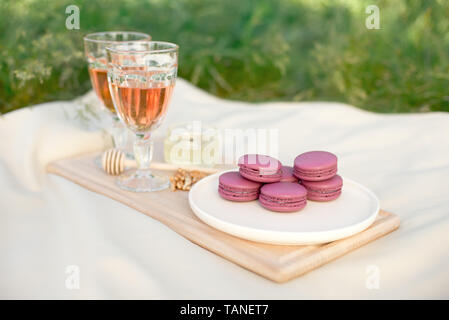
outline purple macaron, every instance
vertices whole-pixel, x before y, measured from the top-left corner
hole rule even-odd
[[[293,175],[293,168],[289,166],[282,166],[281,171],[282,169],[282,174],[280,182],[298,182],[298,178]]]
[[[302,180],[311,181],[320,181],[329,179],[336,175],[337,171],[337,157],[333,154],[329,152],[323,151],[310,151],[302,154],[296,157],[294,161],[294,165],[293,174]]]
[[[240,157],[238,161],[239,171],[241,175],[245,178],[253,181],[267,183],[276,182],[280,181],[282,174],[281,169],[282,165],[280,161],[272,157],[264,155],[252,154],[247,154]]]
[[[319,181],[307,181],[303,180],[302,184],[307,190],[307,198],[310,200],[323,202],[326,201],[330,201],[336,199],[340,196],[342,189],[343,183],[343,179],[339,175],[335,175],[335,176],[327,180]]]
[[[225,199],[233,201],[242,202],[256,200],[259,196],[259,191],[262,184],[258,182],[251,181],[243,178],[238,172],[235,171],[231,172],[226,172],[220,175],[219,179],[219,183],[218,192],[221,197]]]
[[[262,206],[269,210],[279,212],[292,212],[300,210],[305,207],[307,202],[306,198],[307,196],[307,192],[305,188],[301,185],[297,183],[283,182],[277,182],[263,185],[260,191],[259,201]]]

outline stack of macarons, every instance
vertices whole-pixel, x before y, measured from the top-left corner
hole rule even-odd
[[[332,153],[324,151],[312,151],[301,154],[294,159],[294,165],[293,174],[301,180],[301,184],[307,189],[307,199],[315,201],[330,201],[338,198],[341,193],[343,182],[342,178],[337,173],[337,157]]]
[[[238,160],[239,171],[227,172],[220,175],[218,191],[221,197],[228,200],[242,202],[256,200],[264,207],[272,211],[283,212],[292,212],[300,210],[306,206],[307,199],[317,201],[329,201],[337,198],[341,194],[342,180],[337,174],[337,157],[331,153],[323,151],[313,151],[304,153],[296,157],[293,167],[283,166],[280,161],[270,156],[253,154],[244,155]]]

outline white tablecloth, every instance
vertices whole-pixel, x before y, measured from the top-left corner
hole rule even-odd
[[[110,199],[84,189],[62,178],[45,173],[45,165],[53,160],[103,148],[106,140],[101,132],[83,129],[72,117],[81,101],[49,103],[13,112],[0,117],[0,298],[207,298],[299,299],[304,298],[449,298],[449,114],[439,113],[396,115],[373,114],[340,103],[270,103],[258,105],[221,100],[207,94],[179,79],[165,123],[157,135],[161,136],[170,123],[195,120],[222,128],[279,128],[280,160],[288,164],[300,152],[319,149],[329,150],[339,155],[339,173],[362,183],[373,190],[381,200],[381,207],[400,216],[402,223],[400,229],[389,235],[299,278],[284,284],[276,284],[244,269],[190,242],[161,223]],[[65,283],[75,275],[72,265],[79,271],[79,289]],[[374,276],[379,286],[371,285]]]

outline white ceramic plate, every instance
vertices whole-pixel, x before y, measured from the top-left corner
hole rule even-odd
[[[324,243],[347,237],[362,231],[373,223],[379,211],[379,200],[369,189],[347,178],[343,178],[343,190],[341,195],[338,199],[328,202],[315,202],[309,200],[305,208],[297,212],[291,213],[278,213],[270,211],[262,207],[257,200],[249,202],[233,202],[221,198],[218,193],[218,185],[220,172],[204,178],[195,184],[189,193],[189,202],[192,209],[199,219],[211,226],[222,231],[244,239],[272,244],[297,245]]]

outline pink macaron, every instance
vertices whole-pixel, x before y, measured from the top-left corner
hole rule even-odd
[[[225,199],[233,201],[242,202],[256,200],[259,196],[259,191],[262,184],[258,182],[248,180],[243,178],[238,172],[235,171],[231,172],[226,172],[220,175],[219,179],[219,183],[218,192],[221,197]]]
[[[298,182],[298,178],[293,175],[293,168],[289,166],[282,166],[282,169],[281,167],[282,174],[280,182]]]
[[[264,207],[269,210],[279,212],[292,212],[300,210],[305,207],[307,202],[306,198],[307,196],[307,192],[305,188],[301,185],[297,183],[283,182],[264,184],[260,190],[259,203]]]
[[[329,152],[323,151],[310,151],[302,154],[296,157],[294,161],[294,165],[293,174],[302,180],[311,181],[320,181],[329,179],[336,175],[337,171],[337,157],[333,154]]]
[[[303,180],[302,184],[307,190],[307,198],[310,200],[323,202],[326,201],[330,201],[338,198],[342,192],[343,180],[339,175],[336,175],[331,178],[327,180],[319,181],[309,181]]]
[[[272,157],[264,155],[252,154],[247,154],[240,157],[238,161],[239,171],[242,176],[247,179],[258,182],[269,183],[276,182],[280,181],[282,174],[281,169],[282,165],[280,161]]]

